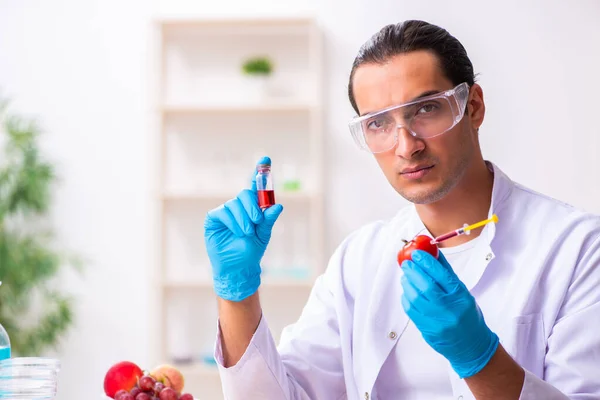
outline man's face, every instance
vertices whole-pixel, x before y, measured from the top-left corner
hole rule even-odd
[[[438,201],[453,189],[461,180],[471,163],[478,145],[476,129],[467,113],[457,125],[441,135],[425,139],[415,138],[403,128],[398,131],[398,141],[397,146],[388,151],[374,155],[385,176],[398,193],[411,202],[417,204],[426,204]],[[361,115],[411,101],[426,92],[435,91],[443,92],[455,87],[443,74],[436,57],[431,52],[417,51],[396,56],[384,64],[366,64],[359,67],[355,72],[353,83],[354,96]],[[424,169],[413,173],[406,172],[415,170]]]

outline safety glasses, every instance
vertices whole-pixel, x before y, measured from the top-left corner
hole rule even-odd
[[[463,117],[469,93],[469,84],[462,83],[452,89],[428,96],[403,104],[394,106],[378,111],[353,118],[349,124],[349,128],[354,139],[361,149],[374,153],[385,152],[395,147],[398,142],[398,133],[400,128],[406,129],[412,136],[420,138],[431,138],[442,134],[453,128]]]

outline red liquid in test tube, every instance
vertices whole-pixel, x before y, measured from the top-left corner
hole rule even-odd
[[[256,184],[258,201],[259,207],[263,210],[272,206],[275,204],[275,198],[274,187],[271,172],[271,164],[261,164],[257,167]]]
[[[257,193],[258,197],[258,201],[260,208],[264,209],[269,207],[275,204],[275,195],[274,190],[258,190]]]

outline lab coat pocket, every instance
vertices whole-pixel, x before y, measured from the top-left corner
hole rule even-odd
[[[506,350],[521,366],[542,379],[543,374],[546,345],[546,340],[544,332],[543,319],[542,314],[536,313],[514,317],[502,330],[500,337],[500,342]]]

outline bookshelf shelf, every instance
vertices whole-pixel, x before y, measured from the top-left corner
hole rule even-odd
[[[199,362],[180,366],[188,382],[198,382],[198,393],[211,393],[211,399],[222,399],[218,368],[201,361],[213,346],[216,333],[217,311],[203,235],[203,220],[206,212],[232,198],[246,188],[257,156],[267,155],[272,158],[277,202],[284,204],[284,211],[273,230],[273,236],[264,258],[261,303],[275,339],[279,338],[280,330],[297,319],[310,293],[314,280],[325,268],[324,241],[325,232],[323,209],[324,183],[319,172],[323,169],[322,84],[323,54],[320,28],[313,18],[286,18],[168,19],[157,21],[158,59],[156,117],[159,168],[156,194],[158,207],[156,275],[152,290],[158,297],[159,316],[156,328],[160,336],[155,358],[162,363],[188,358]],[[274,72],[265,85],[244,75],[241,70],[242,61],[256,55],[266,55],[274,61]],[[282,189],[287,182],[300,183],[301,190],[287,191]]]

